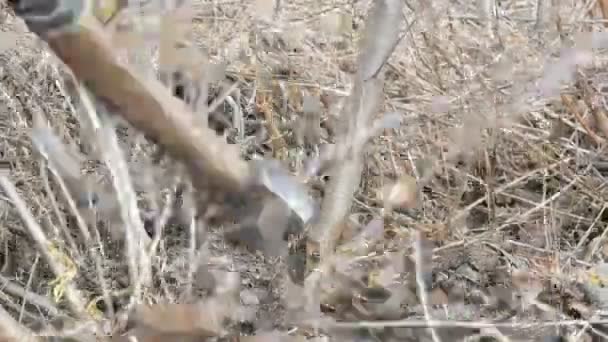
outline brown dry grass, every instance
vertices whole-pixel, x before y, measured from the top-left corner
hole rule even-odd
[[[285,281],[277,262],[227,245],[215,227],[209,227],[206,262],[214,272],[240,273],[238,291],[245,309],[229,332],[281,330],[296,336],[315,334],[309,315],[296,315],[311,308],[297,301],[317,297],[326,316],[345,321],[337,325],[323,321],[324,331],[336,339],[351,339],[351,327],[374,327],[370,335],[381,340],[419,339],[417,325],[435,328],[432,339],[446,341],[454,326],[442,321],[467,319],[464,334],[493,333],[510,340],[527,340],[505,327],[481,322],[490,319],[513,317],[522,328],[542,320],[542,334],[560,334],[577,337],[598,327],[589,325],[603,300],[585,294],[585,285],[593,280],[588,269],[606,259],[606,203],[604,146],[607,136],[603,85],[605,78],[604,36],[588,37],[603,27],[593,1],[554,5],[547,2],[501,1],[497,17],[489,16],[476,3],[438,2],[431,7],[407,2],[402,32],[403,38],[385,67],[383,112],[401,112],[402,127],[385,130],[368,145],[362,180],[342,232],[343,244],[356,239],[358,225],[367,225],[372,219],[384,219],[383,235],[373,246],[350,245],[340,251],[333,278],[321,280],[321,292]],[[264,21],[256,17],[259,1],[247,3],[225,1],[197,3],[193,38],[212,60],[227,62],[227,75],[240,81],[240,98],[234,97],[247,127],[255,120],[266,120],[268,149],[294,169],[301,169],[302,149],[291,136],[303,96],[319,94],[325,101],[321,122],[331,121],[351,87],[350,75],[355,66],[357,43],[368,3],[304,1],[282,2],[277,18]],[[77,264],[79,273],[72,279],[87,304],[109,290],[119,307],[126,305],[130,293],[127,266],[119,254],[123,247],[107,242],[99,263],[74,249],[63,230],[74,228],[74,216],[65,205],[56,179],[32,150],[30,134],[35,116],[45,117],[64,142],[84,149],[91,141],[64,85],[59,65],[14,16],[2,16],[2,33],[14,33],[18,40],[16,47],[3,49],[0,55],[2,158],[11,163],[10,177],[32,214],[63,256]],[[55,303],[53,295],[60,283],[39,256],[10,200],[2,193],[2,290],[0,300],[4,308],[27,327],[70,312],[64,300]],[[192,302],[188,289],[204,294],[198,271],[193,273],[188,213],[185,222],[167,226],[156,256],[154,284],[140,295],[147,302]],[[183,171],[167,162],[154,163],[152,146],[129,129],[119,137],[126,154],[144,218],[166,209]],[[406,176],[416,179],[417,204],[412,208],[386,208],[383,188]],[[333,23],[337,10],[350,14],[357,29],[331,38],[323,24]],[[436,305],[449,304],[446,310],[422,310],[416,293],[422,273],[433,274],[427,300]],[[415,269],[425,258],[411,253],[420,240],[414,232],[422,232],[433,250],[432,270]],[[90,162],[82,165],[101,182],[110,184],[107,167]],[[235,132],[245,155],[259,149],[246,132]],[[492,298],[500,298],[500,288],[523,298],[497,305]],[[375,298],[378,288],[389,289],[389,299],[378,305]],[[275,106],[256,118],[254,108],[269,104]],[[96,314],[91,305],[82,304],[80,315]],[[333,138],[332,131],[320,133],[322,145]],[[287,109],[281,106],[284,94],[289,94]],[[145,63],[153,59],[139,51]],[[134,63],[149,72],[150,65]],[[273,95],[260,101],[264,91]]]

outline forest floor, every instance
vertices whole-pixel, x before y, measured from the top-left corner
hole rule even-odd
[[[597,321],[599,309],[608,304],[608,293],[601,290],[608,278],[603,262],[608,255],[607,182],[608,158],[604,157],[608,130],[606,98],[606,56],[601,11],[582,1],[555,6],[549,2],[497,1],[496,13],[483,9],[485,2],[450,1],[435,2],[432,7],[407,2],[401,39],[386,66],[383,107],[379,114],[400,113],[401,125],[372,138],[367,148],[361,184],[355,195],[343,240],[383,218],[382,237],[361,256],[350,250],[343,255],[367,263],[359,281],[378,284],[388,293],[380,303],[374,302],[371,290],[358,301],[323,303],[324,313],[341,321],[425,320],[482,322],[489,319],[516,324],[492,330],[481,324],[461,334],[489,334],[513,341],[539,340],[529,333],[587,338],[602,333]],[[239,95],[218,110],[228,124],[226,138],[241,145],[243,156],[261,155],[277,158],[294,171],[302,170],[303,141],[322,151],[333,142],[333,123],[349,90],[357,53],[357,42],[369,2],[299,0],[280,3],[279,10],[262,0],[245,3],[238,1],[195,2],[193,38],[202,58],[227,66],[223,77],[239,83]],[[75,229],[73,215],[61,203],[62,194],[41,155],[32,147],[31,131],[36,117],[44,118],[68,148],[76,150],[86,182],[110,184],[107,168],[92,155],[88,128],[83,126],[64,78],[63,66],[21,21],[6,11],[0,14],[0,156],[28,209],[51,238],[63,236],[62,229]],[[317,336],[315,330],[299,326],[290,320],[288,268],[301,267],[302,259],[292,264],[227,242],[220,227],[208,227],[207,263],[225,271],[239,273],[239,300],[246,310],[231,331],[247,335],[276,330],[296,336]],[[5,195],[0,195],[0,277],[2,306],[29,327],[63,316],[62,306],[52,302],[58,285],[24,230],[22,215]],[[130,128],[120,129],[119,134],[144,219],[158,215],[183,175],[169,160],[155,161],[155,147]],[[190,227],[180,219],[166,227],[156,262],[162,275],[157,289],[145,295],[148,302],[179,302],[189,279]],[[406,255],[412,254],[414,232],[421,232],[430,241],[433,254],[428,299],[433,306],[431,313],[421,309]],[[125,286],[124,260],[109,253],[121,248],[109,242],[103,261],[111,289]],[[98,295],[94,262],[81,261],[75,281],[88,299]],[[429,339],[394,328],[365,333],[366,338],[385,341]],[[406,208],[397,208],[386,215],[387,187],[415,193]],[[128,50],[124,54],[141,72],[154,72],[155,53]],[[302,120],[302,110],[309,98],[317,98],[320,124],[313,127]],[[437,328],[438,339],[456,341],[455,331]],[[262,91],[269,92],[268,103],[257,100]],[[114,217],[98,219],[111,227]],[[69,243],[56,241],[70,255]],[[23,292],[36,294],[23,301]],[[322,189],[324,176],[317,177]]]

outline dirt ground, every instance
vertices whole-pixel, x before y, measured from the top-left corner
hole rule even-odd
[[[196,226],[199,255],[193,256],[189,191],[180,196],[175,195],[186,173],[139,134],[116,119],[119,144],[127,161],[142,220],[147,225],[167,219],[154,263],[154,286],[141,295],[147,303],[191,303],[218,293],[224,276],[238,274],[239,310],[228,329],[230,336],[280,332],[291,338],[330,338],[334,340],[410,340],[455,341],[479,334],[503,341],[536,341],[547,335],[588,341],[604,339],[601,310],[608,302],[605,290],[608,222],[605,149],[608,130],[605,83],[606,47],[601,5],[605,2],[437,1],[431,6],[406,1],[399,42],[386,65],[382,104],[376,120],[397,112],[401,125],[381,130],[366,146],[362,178],[345,222],[332,274],[316,288],[293,274],[304,272],[306,258],[295,242],[290,243],[289,254],[278,259],[229,240],[224,233],[232,227]],[[81,209],[82,220],[99,227],[101,264],[74,250],[67,236],[77,236],[78,219],[66,204],[61,184],[53,173],[76,159],[79,176],[63,176],[67,192],[76,198],[91,189],[113,193],[110,171],[99,159],[90,128],[82,123],[82,102],[67,80],[61,62],[5,8],[0,15],[0,52],[0,165],[66,265],[78,271],[64,277],[55,277],[24,227],[22,214],[8,194],[0,192],[0,211],[3,223],[0,232],[0,303],[22,325],[35,330],[69,314],[63,291],[71,281],[84,294],[87,313],[120,326],[100,300],[100,287],[109,287],[117,310],[124,308],[131,292],[124,243],[115,237],[122,225],[115,198],[99,197],[98,210]],[[278,158],[286,168],[301,175],[312,155],[335,143],[335,122],[352,85],[360,36],[370,1],[303,1],[276,2],[260,1],[195,1],[191,39],[204,59],[227,66],[219,79],[239,84],[239,92],[213,112],[228,142],[239,144],[244,158],[256,156]],[[42,154],[35,149],[36,122],[43,118],[62,142],[61,153]],[[141,73],[153,73],[158,60],[157,51],[119,51]],[[322,172],[309,180],[312,195],[320,201],[330,172]],[[318,116],[309,121],[302,113],[312,97]],[[319,301],[313,310],[306,300],[311,296]],[[45,158],[61,165],[47,170]],[[319,326],[309,323],[314,313]],[[108,284],[99,284],[100,273]],[[193,259],[201,262],[193,271]],[[472,322],[451,326],[449,322]],[[166,218],[164,208],[173,208]],[[220,92],[212,87],[211,97]]]

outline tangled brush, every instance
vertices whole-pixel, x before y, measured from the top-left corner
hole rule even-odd
[[[280,15],[314,5],[261,0],[254,2],[256,31],[248,36],[229,33],[218,49],[209,39],[203,51],[196,45],[196,27],[221,27],[219,18],[236,27],[239,18],[228,4],[107,1],[15,0],[3,4],[4,22],[22,20],[44,45],[41,61],[2,56],[2,95],[7,101],[5,125],[20,138],[7,139],[15,157],[1,164],[0,184],[10,223],[0,239],[2,244],[0,332],[2,340],[133,341],[379,340],[384,341],[520,340],[546,338],[603,338],[605,227],[602,153],[608,134],[601,69],[593,64],[607,43],[604,34],[593,32],[572,38],[578,21],[564,23],[563,7],[547,9],[536,3],[534,21],[524,20],[528,34],[513,28],[513,20],[528,4],[480,2],[474,18],[452,10],[451,2],[431,6],[391,0],[326,5],[318,14],[318,36],[298,14],[285,19]],[[310,85],[312,59],[336,67]],[[550,42],[572,39],[575,45],[556,54]],[[599,14],[575,3],[576,13],[592,18]],[[535,64],[546,49],[552,57],[541,69]],[[217,62],[220,51],[230,50],[228,62]],[[276,269],[268,277],[258,267],[262,264]],[[593,8],[604,16],[604,1]],[[35,176],[19,176],[26,169]]]

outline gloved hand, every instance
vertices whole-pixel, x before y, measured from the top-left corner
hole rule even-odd
[[[52,30],[62,30],[67,29],[76,22],[76,20],[84,10],[87,0],[14,0],[10,2],[16,14],[24,20],[31,31],[39,35],[44,35]]]

